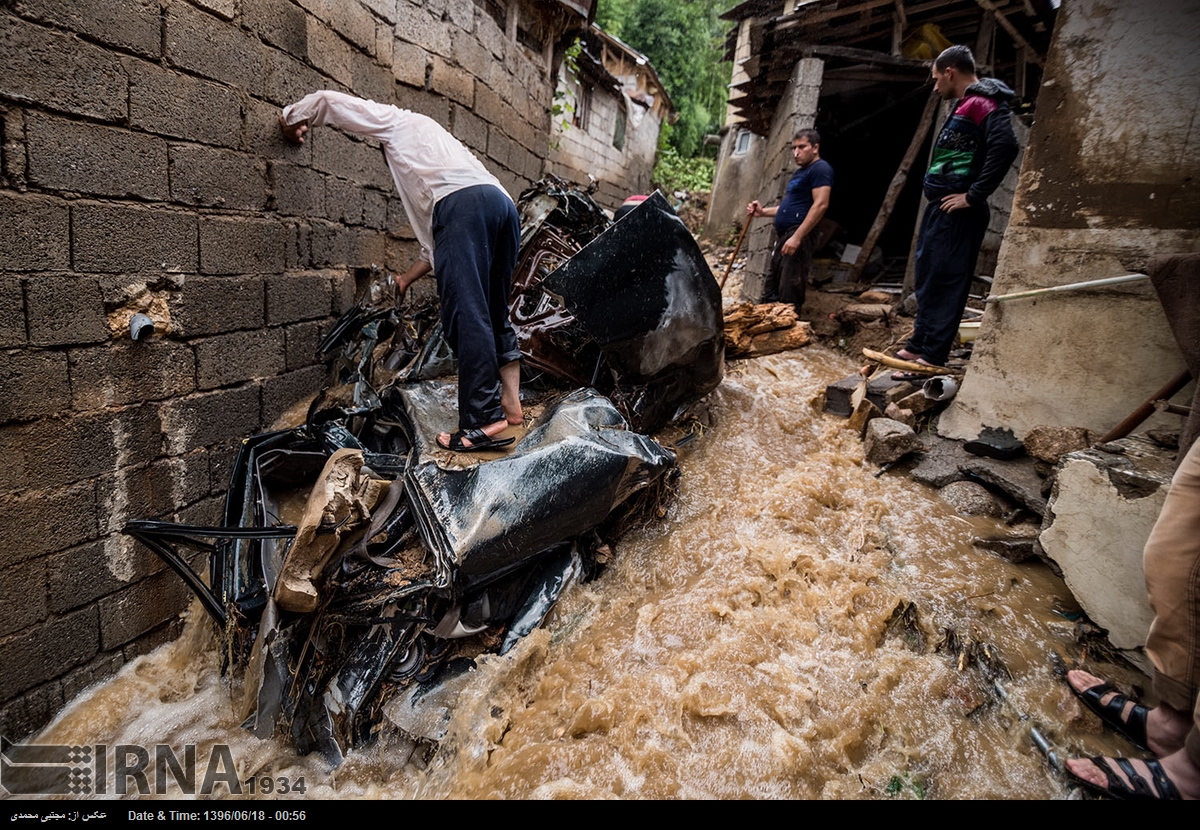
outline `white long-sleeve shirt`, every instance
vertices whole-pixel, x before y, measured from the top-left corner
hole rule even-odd
[[[333,91],[317,91],[284,108],[282,117],[290,127],[306,120],[310,126],[332,125],[351,133],[376,139],[382,144],[387,163],[410,224],[422,249],[422,260],[431,263],[434,244],[432,230],[434,206],[439,199],[464,188],[482,184],[494,185],[511,198],[500,183],[466,147],[433,119],[418,113]]]

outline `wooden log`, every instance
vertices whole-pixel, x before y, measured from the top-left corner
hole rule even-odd
[[[726,357],[732,359],[762,356],[803,347],[812,341],[811,326],[805,322],[798,321],[794,307],[790,304],[778,303],[755,304],[743,303],[726,312],[724,326]]]

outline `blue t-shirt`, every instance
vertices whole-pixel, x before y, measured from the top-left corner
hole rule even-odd
[[[802,224],[813,204],[812,190],[821,187],[833,187],[833,169],[828,162],[818,159],[807,166],[796,171],[787,185],[785,194],[774,217],[774,225],[777,232],[781,234],[787,230]]]

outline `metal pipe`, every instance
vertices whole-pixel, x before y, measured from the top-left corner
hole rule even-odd
[[[984,301],[990,303],[1030,297],[1056,292],[1071,291],[1078,289],[1112,285],[1148,279],[1148,275],[1139,273],[1068,284],[1001,295],[988,296]]]

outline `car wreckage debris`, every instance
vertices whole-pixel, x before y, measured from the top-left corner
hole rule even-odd
[[[130,521],[123,531],[146,545],[183,578],[222,631],[222,669],[242,676],[244,726],[262,738],[286,733],[300,753],[319,752],[334,765],[389,724],[417,742],[438,742],[472,659],[485,652],[505,652],[540,624],[567,586],[596,575],[623,520],[661,502],[676,471],[675,455],[647,434],[668,425],[721,381],[724,352],[719,290],[693,238],[659,193],[614,225],[588,194],[558,179],[545,179],[520,197],[523,245],[509,308],[523,353],[524,389],[534,416],[510,451],[467,458],[438,448],[433,436],[455,422],[454,358],[441,336],[435,306],[410,307],[400,314],[390,276],[362,268],[357,303],[338,320],[318,349],[330,361],[330,383],[312,402],[304,425],[244,439],[232,469],[221,526],[207,527],[156,521]],[[207,579],[190,565],[199,554],[207,561]]]

